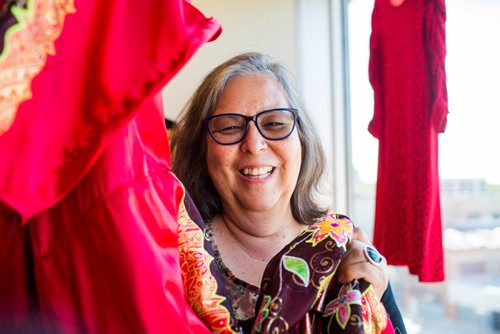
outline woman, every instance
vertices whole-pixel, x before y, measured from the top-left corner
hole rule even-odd
[[[353,228],[349,218],[340,215],[328,214],[327,210],[318,206],[316,198],[325,168],[323,151],[288,71],[281,65],[258,53],[247,53],[233,58],[214,69],[204,80],[189,102],[178,123],[172,143],[173,168],[191,196],[205,221],[206,235],[213,249],[231,304],[231,312],[237,322],[235,327],[247,332],[269,332],[273,331],[320,332],[343,330],[347,332],[368,331],[378,332],[393,329],[378,301],[388,286],[386,262],[370,245],[369,239],[360,231]],[[390,290],[387,296],[388,304],[396,306]],[[399,311],[394,307],[396,321],[400,323]],[[342,298],[348,295],[355,299]],[[339,305],[338,300],[347,301]],[[365,319],[366,314],[374,315]]]

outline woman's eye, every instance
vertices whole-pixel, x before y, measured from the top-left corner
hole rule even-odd
[[[226,133],[230,133],[239,131],[243,130],[243,127],[239,126],[226,126],[226,127],[218,129],[215,131],[213,132],[217,133],[221,133],[225,134]]]
[[[262,125],[263,128],[271,128],[280,127],[285,125],[286,124],[282,122],[278,122],[272,121],[274,122],[268,122]]]

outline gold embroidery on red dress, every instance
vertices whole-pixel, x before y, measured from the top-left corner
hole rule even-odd
[[[2,9],[3,14],[7,15],[16,22],[4,31],[2,48],[0,56],[0,135],[7,131],[14,121],[19,105],[23,102],[31,98],[31,82],[34,77],[39,74],[45,64],[48,55],[55,55],[54,41],[60,36],[66,14],[75,12],[74,0],[25,0],[17,1],[6,1]]]
[[[385,309],[382,303],[378,299],[372,286],[370,286],[367,290],[362,293],[363,327],[364,333],[373,334],[379,333],[383,331],[388,325],[387,318],[387,314]]]
[[[179,224],[178,231],[178,246],[180,257],[181,270],[184,282],[187,300],[190,305],[198,315],[210,329],[214,333],[235,333],[231,328],[229,311],[221,304],[226,298],[217,294],[217,282],[211,273],[209,266],[214,259],[204,248],[204,233],[190,217],[186,210],[183,202],[181,201],[178,213],[178,220]]]

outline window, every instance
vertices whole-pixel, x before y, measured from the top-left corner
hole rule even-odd
[[[500,45],[497,41],[500,34],[500,2],[493,0],[454,0],[447,2],[447,54],[446,63],[449,106],[448,126],[445,133],[439,135],[441,191],[446,269],[447,279],[444,283],[426,284],[419,283],[416,277],[408,275],[406,268],[391,268],[391,281],[409,333],[498,333],[500,308],[500,266],[497,259],[500,255],[500,222],[498,209],[500,205],[500,156],[497,147],[500,142],[500,60]],[[348,10],[349,34],[350,92],[353,192],[351,217],[367,231],[373,225],[378,142],[366,129],[373,115],[373,91],[368,80],[369,38],[371,31],[371,17],[374,1],[350,0]]]

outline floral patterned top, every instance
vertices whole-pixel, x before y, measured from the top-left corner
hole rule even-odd
[[[216,263],[221,273],[222,280],[226,287],[234,316],[242,333],[264,333],[278,332],[297,333],[336,333],[340,332],[357,333],[393,333],[392,326],[388,324],[385,309],[376,297],[370,284],[361,280],[344,285],[337,282],[334,275],[353,233],[353,224],[346,216],[334,214],[327,214],[304,231],[273,258],[267,266],[262,279],[262,290],[236,277],[223,262],[215,240],[210,222],[205,224],[205,237],[211,245]]]
[[[243,321],[255,318],[255,308],[259,295],[259,288],[236,277],[224,263],[222,259],[215,240],[211,224],[207,223],[205,227],[205,236],[211,243],[214,254],[215,260],[222,274],[221,276],[229,295],[230,300],[235,317],[239,321]]]

